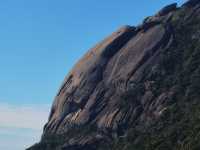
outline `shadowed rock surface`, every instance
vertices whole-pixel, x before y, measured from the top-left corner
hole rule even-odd
[[[128,26],[124,26],[90,50],[82,58],[74,67],[65,79],[55,98],[48,121],[44,128],[44,132],[40,143],[36,144],[27,150],[134,150],[177,150],[190,149],[195,150],[200,149],[200,63],[200,0],[190,0],[181,7],[177,8],[177,4],[172,4],[161,9],[155,16],[147,17],[142,24],[136,27]]]

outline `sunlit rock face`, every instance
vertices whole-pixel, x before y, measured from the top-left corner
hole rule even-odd
[[[200,0],[190,0],[181,7],[177,8],[177,4],[172,4],[167,6],[162,9],[154,16],[147,17],[142,24],[136,27],[128,26],[122,27],[118,30],[91,49],[83,56],[68,74],[64,81],[55,98],[48,121],[44,128],[44,132],[41,142],[29,149],[32,150],[49,150],[53,149],[64,150],[90,150],[111,149],[116,150],[121,149],[128,150],[130,145],[130,147],[145,150],[145,146],[150,149],[153,144],[157,145],[157,150],[164,150],[158,145],[166,144],[167,149],[173,149],[180,146],[180,140],[184,141],[187,134],[196,124],[192,122],[190,115],[193,116],[194,110],[200,108],[199,96],[200,70],[200,62],[198,61],[200,57]],[[157,140],[159,139],[167,140],[167,143]],[[171,141],[172,136],[174,138],[175,133],[176,138]],[[182,133],[178,134],[179,129]],[[148,142],[152,140],[152,144]],[[199,121],[194,119],[197,123]]]
[[[107,128],[115,130],[122,124],[127,123],[133,112],[141,113],[144,111],[142,104],[138,101],[136,105],[128,112],[123,112],[118,105],[120,101],[120,95],[129,90],[133,84],[136,84],[141,77],[145,68],[141,69],[140,68],[146,65],[153,63],[155,55],[168,46],[172,42],[173,38],[172,32],[169,25],[163,25],[158,23],[145,30],[137,30],[133,27],[125,26],[120,29],[88,52],[74,67],[64,82],[54,102],[48,124],[46,125],[45,130],[47,132],[60,133],[64,132],[74,125],[80,125],[93,124],[100,128]]]

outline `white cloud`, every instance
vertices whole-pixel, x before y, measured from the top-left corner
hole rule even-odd
[[[0,126],[3,127],[7,127],[22,128],[37,129],[41,129],[47,121],[48,116],[49,112],[50,109],[48,105],[42,105],[36,106],[38,105],[19,106],[12,105],[6,104],[1,104],[0,102]]]
[[[24,150],[40,140],[40,139],[42,132],[40,130],[36,130],[20,128],[12,128],[0,127],[0,149],[3,150]]]
[[[33,105],[19,106],[1,103],[0,104],[0,149],[7,150],[21,150],[26,148],[32,145],[40,140],[40,137],[42,133],[42,129],[48,118],[50,107],[50,105]]]

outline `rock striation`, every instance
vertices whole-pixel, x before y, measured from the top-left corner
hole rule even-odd
[[[200,0],[190,0],[181,7],[177,7],[177,4],[172,4],[161,9],[155,16],[147,17],[142,24],[136,27],[130,26],[124,26],[91,49],[83,56],[69,73],[65,79],[55,98],[48,121],[44,128],[44,132],[40,143],[39,143],[28,149],[30,150],[90,150],[111,149],[116,150],[120,149],[127,150],[131,147],[142,150],[154,148],[154,149],[163,150],[163,142],[167,149],[174,149],[185,144],[191,143],[185,134],[183,135],[177,133],[183,126],[185,130],[196,125],[197,123],[191,126],[180,124],[179,120],[183,121],[185,119],[192,122],[188,117],[184,118],[179,113],[189,111],[186,115],[190,116],[192,112],[187,110],[198,110],[199,91],[200,87],[195,83],[200,83],[200,48],[199,50],[200,40],[199,36],[200,30]],[[167,140],[168,144],[157,139]],[[166,136],[165,131],[170,128],[169,132]],[[189,104],[196,104],[194,108]],[[178,128],[172,131],[171,127]],[[172,113],[175,114],[169,118]],[[191,103],[187,104],[190,99]],[[170,140],[173,136],[174,139]],[[179,126],[175,122],[179,123]],[[142,147],[147,146],[148,148]]]

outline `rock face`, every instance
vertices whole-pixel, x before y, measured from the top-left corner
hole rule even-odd
[[[160,150],[169,149],[183,149],[189,147],[199,149],[200,143],[194,141],[200,139],[199,129],[200,117],[194,118],[200,111],[200,85],[200,5],[199,0],[190,0],[178,9],[175,3],[165,7],[154,16],[149,17],[144,20],[142,24],[136,27],[128,26],[124,26],[90,50],[85,55],[74,67],[65,79],[55,98],[48,121],[44,128],[44,132],[40,143],[33,146],[28,150],[90,150],[111,149],[116,150],[121,149],[125,150],[132,149],[156,149]],[[196,147],[192,147],[192,142],[196,142]],[[188,116],[192,116],[193,120]]]
[[[112,35],[107,39],[88,52],[76,65],[74,69],[70,73],[66,79],[55,100],[50,117],[49,121],[45,128],[45,132],[61,133],[71,128],[66,128],[66,126],[77,125],[85,125],[89,123],[92,123],[96,125],[100,128],[108,128],[113,129],[120,124],[123,113],[119,111],[119,107],[117,105],[120,93],[124,93],[132,83],[139,79],[133,79],[133,74],[138,73],[140,67],[148,63],[146,61],[152,58],[159,48],[166,47],[172,37],[169,25],[165,27],[163,25],[159,24],[144,32],[142,31],[136,32],[134,28],[128,27],[124,27]],[[142,104],[138,104],[139,107]]]

